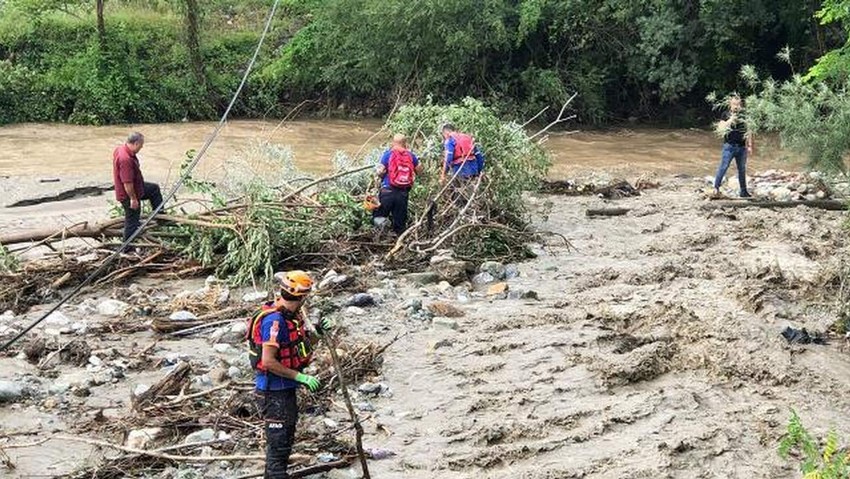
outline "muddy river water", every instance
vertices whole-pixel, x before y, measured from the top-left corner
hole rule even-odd
[[[145,178],[168,185],[175,181],[188,150],[200,148],[216,124],[208,121],[169,124],[105,126],[101,127],[58,124],[23,124],[0,127],[0,206],[7,206],[19,200],[46,197],[82,185],[102,185],[111,183],[111,152],[134,129],[146,134],[146,144],[140,155]],[[604,171],[610,175],[634,180],[641,173],[656,173],[661,176],[681,173],[700,177],[713,174],[718,161],[720,142],[713,132],[704,130],[670,130],[641,128],[569,133],[552,132],[543,144],[554,160],[549,176],[556,179],[572,178],[593,172]],[[223,165],[227,162],[251,161],[265,156],[257,154],[260,145],[267,143],[289,147],[296,167],[314,174],[331,170],[334,153],[341,150],[352,156],[362,155],[386,143],[390,134],[382,129],[379,120],[314,120],[285,122],[238,120],[227,124],[196,170],[195,178],[216,180],[226,175]],[[76,222],[102,219],[108,215],[108,194],[18,208],[0,208],[0,230],[29,230],[46,227],[62,227]],[[756,154],[749,162],[751,172],[778,168],[794,170],[802,166],[799,161],[789,160],[774,140],[758,142]]]
[[[148,139],[140,157],[147,176],[161,180],[174,175],[187,150],[198,149],[215,125],[205,121],[184,123],[128,126],[124,125],[99,127],[56,124],[25,124],[0,127],[0,176],[89,176],[107,181],[111,178],[111,152],[131,129],[142,131]],[[699,130],[619,129],[600,132],[553,133],[544,144],[553,157],[552,177],[558,178],[598,170],[627,175],[648,172],[708,175],[713,172],[719,156],[719,141],[712,132]],[[387,134],[376,134],[382,124],[378,121],[309,120],[280,123],[259,121],[233,121],[226,126],[200,166],[202,172],[214,174],[223,161],[263,141],[291,146],[297,166],[313,172],[329,170],[334,151],[341,150],[353,155],[379,145],[387,140]],[[762,142],[750,164],[756,170],[800,167],[796,162],[789,162],[774,141]]]

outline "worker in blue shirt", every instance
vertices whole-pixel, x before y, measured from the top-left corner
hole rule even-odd
[[[475,177],[482,173],[484,169],[484,157],[471,136],[463,133],[457,132],[453,125],[446,123],[441,129],[444,140],[445,152],[445,157],[441,174],[441,182],[445,182],[447,173],[456,174],[461,179],[467,179]]]
[[[376,225],[383,224],[389,216],[392,220],[392,228],[395,235],[400,235],[406,230],[408,215],[409,193],[414,185],[416,174],[421,172],[421,166],[418,158],[407,147],[407,138],[401,134],[396,134],[393,138],[391,147],[383,153],[377,169],[377,177],[380,182],[379,202],[380,206],[372,213]]]

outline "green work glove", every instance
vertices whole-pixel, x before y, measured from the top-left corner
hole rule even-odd
[[[315,376],[307,375],[302,373],[298,373],[295,378],[295,381],[305,385],[312,393],[318,390],[320,386],[320,382]]]
[[[323,318],[319,323],[315,325],[316,332],[321,336],[323,336],[327,333],[329,333],[332,329],[336,327],[334,320],[330,318]]]

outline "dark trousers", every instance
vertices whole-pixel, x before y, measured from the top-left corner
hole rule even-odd
[[[264,479],[288,479],[287,468],[295,437],[295,432],[298,416],[298,410],[296,394],[296,388],[282,390],[261,392],[257,393],[257,402],[260,413],[265,421],[266,441],[266,459]]]
[[[382,189],[379,194],[379,199],[380,205],[373,213],[373,217],[389,217],[392,219],[393,231],[397,234],[402,234],[405,230],[407,226],[409,194],[409,190],[393,189]]]
[[[128,240],[140,225],[141,203],[138,210],[130,208],[130,198],[121,201],[124,211],[124,241]],[[144,190],[140,196],[140,200],[149,200],[153,209],[156,209],[162,202],[162,197],[159,185],[155,183],[144,182]]]

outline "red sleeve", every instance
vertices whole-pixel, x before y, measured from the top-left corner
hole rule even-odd
[[[125,154],[119,152],[116,160],[119,180],[123,183],[134,183],[135,175],[133,160]]]

